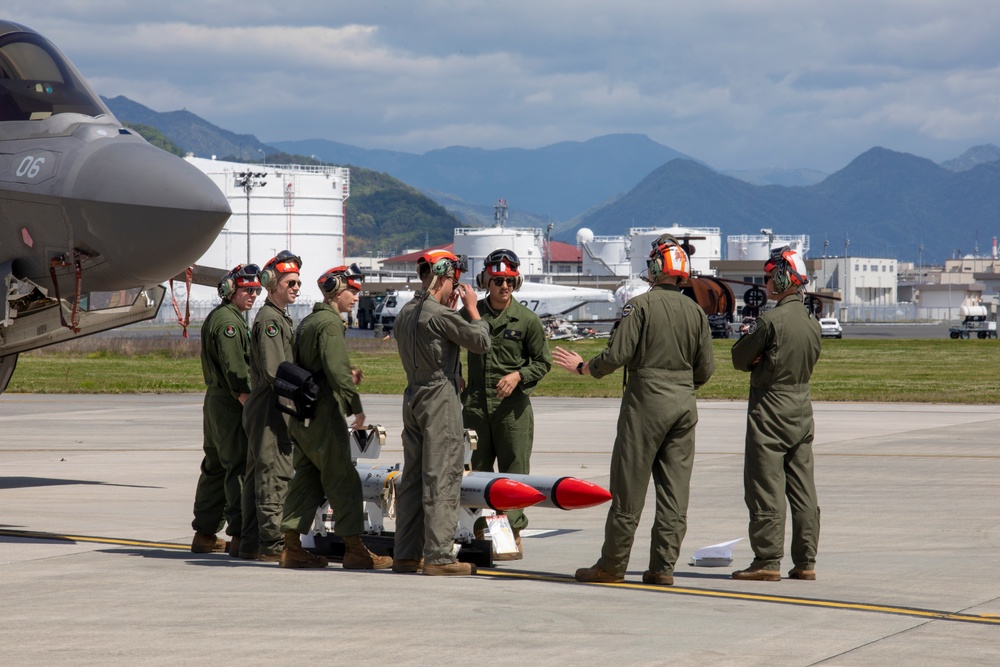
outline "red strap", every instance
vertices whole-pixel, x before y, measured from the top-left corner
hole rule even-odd
[[[193,275],[193,271],[192,267],[188,267],[185,272],[186,301],[185,306],[185,313],[182,318],[180,308],[173,289],[173,278],[169,282],[171,295],[174,309],[178,319],[178,323],[183,329],[182,338],[188,338],[187,328],[190,322],[190,298]]]
[[[71,311],[70,322],[67,323],[63,315],[61,300],[56,272],[56,266],[65,267],[67,264],[64,259],[57,258],[50,260],[50,275],[58,304],[61,322],[63,326],[72,330],[75,334],[79,334],[79,303],[81,295],[82,277],[82,266],[80,258],[78,254],[75,255],[75,279],[74,300]]]

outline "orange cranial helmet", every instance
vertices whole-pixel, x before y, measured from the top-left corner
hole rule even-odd
[[[805,263],[801,255],[787,245],[779,248],[772,249],[769,258],[764,266],[764,274],[772,274],[774,285],[780,293],[792,286],[803,286],[808,283],[808,278]]]
[[[360,292],[363,288],[364,274],[357,264],[352,264],[349,266],[340,266],[329,269],[318,279],[317,284],[324,294],[328,296],[336,293],[344,289],[352,288]]]
[[[690,276],[690,264],[688,256],[675,237],[669,234],[663,234],[652,243],[652,247],[647,264],[647,268],[650,280],[655,283],[661,275],[676,276],[680,277],[682,282]]]
[[[520,260],[513,251],[506,249],[497,249],[490,253],[484,260],[484,269],[476,277],[476,284],[481,289],[487,289],[491,278],[508,278],[513,279],[513,289],[517,290],[523,282],[523,278],[519,272]]]
[[[241,265],[233,268],[223,279],[218,286],[218,292],[220,297],[224,299],[228,299],[240,288],[256,288],[255,295],[259,290],[261,284],[259,280],[260,268],[254,264]]]
[[[287,250],[283,250],[266,263],[260,274],[261,283],[270,289],[282,274],[295,273],[301,273],[302,262],[301,258]]]
[[[466,261],[464,257],[460,257],[447,250],[431,250],[426,252],[418,258],[418,267],[422,264],[429,265],[431,274],[436,278],[441,277],[449,277],[455,280],[459,280],[462,273],[467,270]]]

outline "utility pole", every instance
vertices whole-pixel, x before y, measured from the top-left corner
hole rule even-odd
[[[266,186],[266,181],[261,180],[268,174],[249,171],[234,173],[236,186],[244,190],[246,198],[246,209],[247,255],[246,264],[251,263],[251,236],[250,213],[250,196],[255,188]]]
[[[551,273],[551,233],[554,227],[554,223],[549,223],[546,228],[545,241],[546,274]]]

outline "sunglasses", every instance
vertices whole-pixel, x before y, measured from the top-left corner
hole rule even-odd
[[[516,282],[516,279],[511,277],[503,278],[505,277],[494,277],[491,282],[494,286],[499,287],[503,286],[505,284],[508,286],[513,287]]]
[[[289,280],[285,283],[289,288],[293,288],[298,287],[302,285],[302,281],[300,280]]]
[[[244,289],[248,295],[255,296],[261,293],[261,287],[242,287],[238,289]]]

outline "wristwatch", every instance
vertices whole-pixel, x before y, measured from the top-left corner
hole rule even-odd
[[[583,375],[583,371],[585,363],[586,362],[582,361],[577,365],[576,369],[578,373],[578,374]]]

